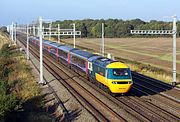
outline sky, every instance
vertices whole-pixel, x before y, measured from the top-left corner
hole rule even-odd
[[[21,24],[31,23],[33,20],[37,20],[38,17],[41,16],[46,19],[54,20],[67,20],[72,19],[70,20],[85,19],[89,18],[94,19],[107,19],[111,18],[116,19],[120,19],[129,20],[138,18],[143,20],[146,21],[154,20],[171,21],[170,17],[176,14],[180,19],[180,0],[0,0],[0,25],[8,25],[12,23],[12,21]]]

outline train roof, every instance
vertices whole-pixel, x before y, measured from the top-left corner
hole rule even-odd
[[[43,43],[48,42],[50,41],[47,40],[43,40]]]
[[[43,40],[43,43],[48,44],[48,45],[52,43],[53,42],[51,42],[47,40]]]
[[[68,52],[72,50],[77,49],[77,48],[70,47],[70,46],[63,45],[57,48],[66,52]]]
[[[92,61],[94,63],[99,66],[106,68],[106,66],[113,62],[118,62],[111,59],[104,57],[101,56],[97,58]]]
[[[32,39],[36,39],[37,40],[39,38],[32,36],[29,37]]]
[[[34,40],[35,38],[38,42],[40,38],[38,37],[34,37]]]
[[[60,44],[55,42],[51,44],[54,45],[52,46],[58,47],[63,45]]]
[[[43,42],[43,43],[48,44],[50,46],[56,47],[53,45],[55,42],[47,41],[48,40],[44,41]]]
[[[54,42],[47,40],[43,40],[43,43],[47,44],[51,46],[58,47],[63,46],[63,45],[56,42]]]
[[[94,59],[92,58],[93,59],[92,62],[97,65],[104,68],[129,68],[127,65],[121,62],[117,61],[104,57],[100,56],[100,57],[95,56],[97,57],[94,57]]]
[[[103,57],[101,56],[96,54],[96,55],[93,56],[88,59],[88,61],[92,62],[94,60],[98,58]]]
[[[117,62],[113,62],[107,65],[106,68],[129,68],[127,65],[121,62],[115,61]]]
[[[80,56],[82,58],[88,59],[89,58],[93,56],[95,54],[93,54],[89,52],[77,49],[78,50],[72,50],[70,51],[72,54]]]

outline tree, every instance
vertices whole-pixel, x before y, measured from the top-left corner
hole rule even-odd
[[[82,37],[87,37],[88,33],[87,26],[86,27],[85,23],[83,23],[82,28]]]
[[[58,22],[61,26],[61,28],[72,28],[72,23],[76,23],[76,28],[77,30],[81,30],[82,34],[82,37],[97,38],[101,37],[101,24],[104,23],[105,23],[106,27],[105,28],[105,33],[107,38],[128,37],[131,36],[136,37],[136,35],[132,35],[130,34],[130,30],[137,29],[143,30],[144,29],[169,30],[173,29],[172,28],[172,22],[166,22],[154,20],[149,21],[151,22],[146,22],[140,19],[127,20],[125,21],[121,19],[106,19],[108,20],[100,19],[95,19],[97,20],[89,19],[86,19],[82,20],[72,20],[56,21],[55,24],[58,24]],[[180,36],[179,34],[180,32],[180,23],[178,20],[177,25],[177,36]],[[150,35],[147,37],[156,37],[156,35]],[[161,35],[164,36],[171,36],[169,35]],[[141,37],[141,35],[140,35],[137,37]]]

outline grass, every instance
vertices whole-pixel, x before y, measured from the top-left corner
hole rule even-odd
[[[38,87],[36,83],[35,79],[31,72],[30,66],[28,65],[26,60],[22,53],[21,52],[16,50],[16,47],[11,47],[9,48],[7,44],[3,46],[2,52],[2,57],[4,62],[8,62],[5,64],[4,63],[5,67],[10,71],[6,74],[7,76],[7,81],[8,83],[11,87],[11,92],[12,92],[16,93],[18,98],[22,100],[23,102],[32,97],[39,95],[39,92]],[[5,57],[3,57],[4,54]],[[2,61],[1,64],[3,64]]]
[[[166,61],[172,62],[172,52],[171,54],[167,54],[159,58]],[[180,60],[177,59],[176,62],[178,64],[180,64]]]
[[[105,47],[116,48],[114,49],[119,48],[118,50],[120,50],[132,53],[139,55],[152,57],[157,58],[158,58],[158,55],[149,54],[145,53],[132,50],[124,49],[123,47],[115,46],[108,45]]]
[[[10,70],[9,71],[6,75],[7,75],[7,81],[10,86],[14,86],[11,89],[12,92],[17,92],[18,97],[24,101],[32,97],[39,95],[39,91],[34,77],[31,72],[31,69],[24,56],[20,51],[18,51],[16,46],[13,46],[9,47],[10,40],[6,34],[0,32],[0,36],[1,54],[1,65],[5,65],[3,66]]]
[[[0,50],[4,44],[9,44],[10,42],[10,40],[7,35],[3,33],[0,31]]]
[[[129,62],[127,63],[126,63],[131,69],[132,70],[145,75],[159,80],[167,83],[170,84],[172,80],[172,76],[171,75],[172,73],[163,69],[158,68],[150,65],[148,64],[144,64],[132,61],[133,62],[129,61],[126,60],[125,62]],[[180,83],[180,74],[177,74],[177,83]],[[117,58],[118,60],[123,61],[125,60],[124,59],[121,59]],[[180,87],[180,85],[177,84],[178,87]]]

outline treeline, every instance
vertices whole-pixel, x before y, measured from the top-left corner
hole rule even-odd
[[[59,21],[53,22],[52,26],[56,28],[58,24],[60,24],[60,28],[65,29],[69,28],[73,28],[72,23],[75,23],[76,25],[76,30],[80,30],[82,33],[81,37],[96,38],[102,37],[101,36],[101,24],[104,23],[105,23],[105,37],[108,38],[112,38],[131,37],[141,37],[143,36],[141,35],[134,35],[130,34],[130,30],[137,29],[143,29],[162,30],[172,30],[172,22],[168,22],[152,20],[150,22],[146,22],[139,19],[127,20],[126,21],[121,19],[109,19],[105,20],[103,19],[97,20],[89,19],[86,19],[82,20],[69,20]],[[178,30],[177,35],[179,38],[180,34],[180,23],[178,20],[177,24],[177,28]],[[142,37],[156,37],[157,37],[157,35],[146,35]],[[159,36],[165,37],[172,36],[170,35],[158,35],[159,38]]]

